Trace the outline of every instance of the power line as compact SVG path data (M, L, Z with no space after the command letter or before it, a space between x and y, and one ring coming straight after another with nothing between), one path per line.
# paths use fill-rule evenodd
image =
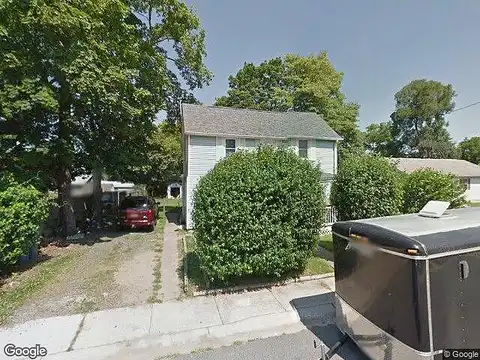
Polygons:
M456 109L452 111L452 113L457 111L465 109L476 105L480 104L480 101L476 102L462 107Z

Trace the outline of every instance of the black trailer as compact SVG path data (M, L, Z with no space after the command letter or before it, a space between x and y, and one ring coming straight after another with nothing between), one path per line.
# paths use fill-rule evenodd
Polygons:
M471 349L480 347L480 208L463 208L449 211L438 218L432 218L413 214L355 221L338 222L332 226L335 270L336 302L336 322L340 330L351 338L368 357L378 360L442 359L444 349Z

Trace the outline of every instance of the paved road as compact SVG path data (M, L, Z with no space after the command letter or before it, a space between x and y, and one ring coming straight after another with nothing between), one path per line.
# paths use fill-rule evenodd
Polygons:
M332 346L338 339L340 335L335 325L323 327L314 329L315 334L308 330L289 335L283 335L266 339L262 339L240 344L213 350L206 350L186 355L168 358L174 360L319 360L320 356L320 349L314 347L314 341L318 341L320 337L328 346ZM337 355L332 358L335 360L368 360L360 352L356 346L350 342L347 342Z

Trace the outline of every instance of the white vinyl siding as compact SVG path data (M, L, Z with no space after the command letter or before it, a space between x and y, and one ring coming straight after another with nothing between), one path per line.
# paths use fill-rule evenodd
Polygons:
M469 178L470 186L470 188L466 190L465 196L468 201L480 202L480 177L471 177L473 178Z
M217 162L221 160L225 155L225 148L224 139L219 137L217 137L216 140L216 158Z
M226 155L226 151L227 139L235 140L235 151L242 149L252 150L262 144L268 144L276 146L287 146L298 154L299 150L298 146L301 139L295 138L291 138L283 140L279 139L263 138L248 138L193 136L186 136L185 141L187 148L184 155L188 162L185 166L186 173L184 179L184 186L183 199L185 207L184 215L187 229L193 228L192 214L193 204L193 193L201 177L214 167L216 163L222 160ZM305 139L302 145L306 146L306 157L310 160L321 165L321 170L325 173L330 173L335 174L336 170L336 145L334 141ZM325 189L328 198L330 191L331 182L325 182ZM472 179L471 186L474 192L474 179ZM480 180L478 184L480 190Z
M188 176L201 176L213 168L216 163L216 141L215 137L210 137L190 136L189 157Z
M331 141L316 140L316 161L320 166L321 170L325 173L335 174L334 163L335 165L335 143Z
M188 147L188 175L186 181L186 192L185 201L186 205L185 214L186 228L193 228L192 214L193 204L193 193L200 178L215 166L217 159L217 143L215 137L194 136L190 136Z

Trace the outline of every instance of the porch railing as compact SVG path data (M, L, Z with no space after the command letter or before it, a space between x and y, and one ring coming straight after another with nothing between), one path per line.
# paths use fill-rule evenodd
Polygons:
M325 217L324 222L324 226L330 226L337 221L337 214L335 208L332 206L327 206L326 209Z

